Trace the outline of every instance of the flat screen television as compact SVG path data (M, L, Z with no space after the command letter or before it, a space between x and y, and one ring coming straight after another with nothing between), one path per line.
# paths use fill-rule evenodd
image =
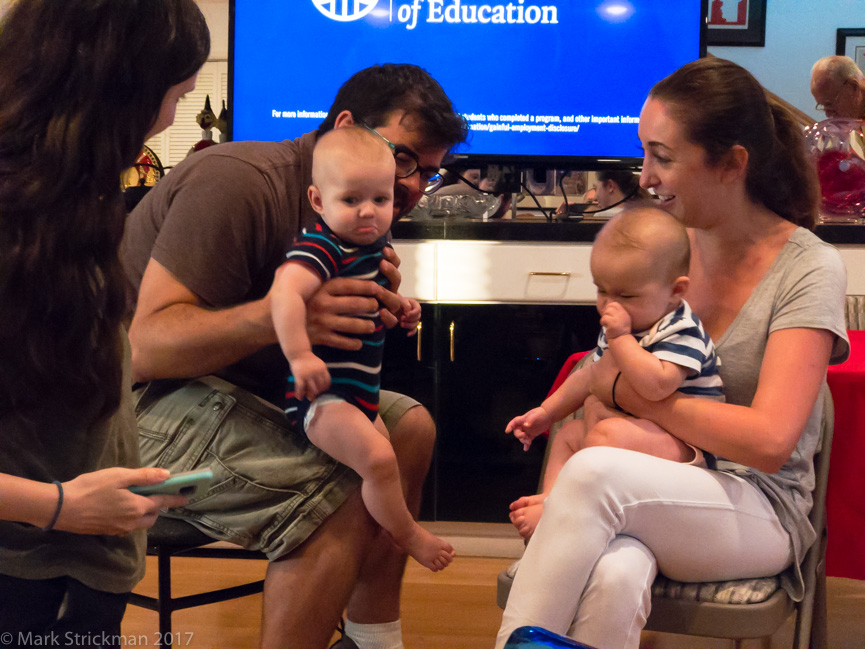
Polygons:
M582 168L637 167L643 159L636 131L639 113L650 86L682 65L705 54L706 0L232 0L230 4L230 100L233 140L278 140L293 138L319 127L341 84L356 71L377 63L414 63L424 68L439 82L470 126L469 140L454 151L469 164L511 164L551 168Z

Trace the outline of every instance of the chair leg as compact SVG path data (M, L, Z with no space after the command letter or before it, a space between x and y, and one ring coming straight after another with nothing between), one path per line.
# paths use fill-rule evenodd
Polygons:
M827 601L827 589L825 569L825 561L820 564L815 585L815 590L814 609L810 634L810 649L827 649L828 645L828 624Z
M820 557L815 563L811 574L805 574L806 591L803 600L798 604L793 649L822 649L826 648L827 628L827 605L825 559L826 538L825 533L822 539L818 539L817 543L821 544ZM809 581L811 587L809 592Z
M160 547L158 553L158 600L157 604L159 621L159 646L172 648L172 634L171 619L173 608L171 582L171 552Z

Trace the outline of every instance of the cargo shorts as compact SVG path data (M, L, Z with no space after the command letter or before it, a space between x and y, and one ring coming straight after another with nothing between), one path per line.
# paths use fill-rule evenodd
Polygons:
M209 376L191 380L164 380L151 382L134 390L142 465L165 468L173 473L210 468L214 477L209 489L183 507L161 512L167 516L183 519L214 538L264 552L272 560L290 553L317 529L360 485L361 479L353 470L337 462L309 442L305 435L290 428L283 413L279 408L220 378ZM380 416L390 430L407 411L420 404L409 397L388 391L381 391Z

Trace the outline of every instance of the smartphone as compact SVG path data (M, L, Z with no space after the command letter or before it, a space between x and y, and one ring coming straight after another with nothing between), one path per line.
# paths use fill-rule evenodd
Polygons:
M159 483L150 485L134 485L129 487L130 491L139 495L176 495L194 498L203 495L211 483L213 476L211 469L184 472L174 475Z

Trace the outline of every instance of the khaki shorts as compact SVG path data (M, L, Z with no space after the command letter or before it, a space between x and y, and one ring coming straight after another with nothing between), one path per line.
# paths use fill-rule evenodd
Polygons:
M291 552L300 544L360 486L359 476L312 445L303 434L290 429L282 411L275 406L224 380L210 376L188 381L156 381L137 389L135 393L142 466L164 467L173 473L208 468L213 471L214 479L208 491L183 507L164 512L168 516L184 519L214 538L231 542L266 553L271 560ZM390 430L407 411L419 404L410 397L382 390L380 397L380 415Z

